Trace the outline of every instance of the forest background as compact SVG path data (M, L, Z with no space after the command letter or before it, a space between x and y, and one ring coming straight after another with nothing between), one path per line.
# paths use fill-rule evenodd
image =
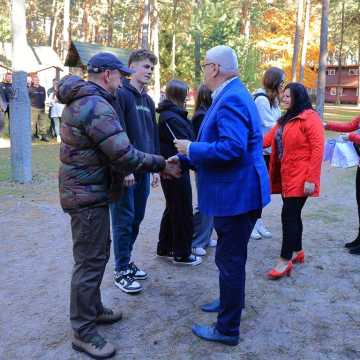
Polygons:
M179 78L196 87L201 80L200 64L207 49L219 44L226 44L234 48L238 54L241 78L251 90L258 86L264 70L271 65L285 69L288 81L292 79L291 70L295 63L297 78L304 82L308 88L315 89L318 69L322 1L309 0L159 0L27 0L26 5L26 19L27 39L30 45L49 45L61 56L65 55L70 39L127 49L148 48L160 56L160 76L162 86L171 78ZM332 64L341 62L341 64L358 63L360 56L360 0L330 1L328 63ZM0 42L11 41L11 5L9 0L0 0ZM294 57L294 45L299 47ZM68 29L64 29L64 23L69 24Z

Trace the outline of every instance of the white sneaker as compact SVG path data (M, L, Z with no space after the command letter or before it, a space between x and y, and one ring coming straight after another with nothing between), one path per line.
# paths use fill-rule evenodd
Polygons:
M57 143L61 143L61 139L60 135L57 135Z
M205 256L206 254L206 250L204 248L200 247L193 247L192 250L192 254L198 256Z
M208 247L216 247L217 245L217 239L211 239L208 245Z
M130 270L126 271L115 272L114 275L114 284L125 293L137 293L139 292L143 289L139 282L135 281L135 280L132 275Z
M271 238L272 236L271 232L266 228L262 220L263 219L258 219L256 223L255 227L257 231L261 236L262 237L267 238Z
M252 232L250 237L253 239L257 240L261 239L261 235L259 233L256 229L255 226Z

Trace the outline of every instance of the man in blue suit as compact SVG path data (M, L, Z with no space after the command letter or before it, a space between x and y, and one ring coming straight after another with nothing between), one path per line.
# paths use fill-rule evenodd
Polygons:
M198 175L198 199L200 210L210 216L214 216L214 225L218 235L218 242L216 250L215 261L219 271L220 301L216 301L203 310L219 312L215 326L193 325L194 334L206 340L219 342L229 345L237 345L239 341L239 328L245 293L245 268L247 256L247 245L253 228L262 208L270 202L270 188L267 170L262 153L262 136L259 116L254 101L249 93L238 77L238 63L236 53L228 46L218 46L208 50L203 67L205 85L212 91L213 103L208 111L200 129L197 141L175 140L175 144L180 154L179 157L184 167L186 163L195 167Z

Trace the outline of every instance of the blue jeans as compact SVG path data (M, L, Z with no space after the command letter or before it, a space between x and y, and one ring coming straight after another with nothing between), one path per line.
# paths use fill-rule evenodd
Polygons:
M210 241L213 229L213 216L208 216L200 212L198 208L196 208L195 213L193 217L194 231L192 242L192 247L197 247L206 248Z
M136 184L134 186L125 188L121 199L116 202L110 204L112 227L113 242L115 259L115 271L122 271L127 269L130 262L133 246L139 232L139 228L145 214L146 204L150 189L150 177L149 173L135 175Z

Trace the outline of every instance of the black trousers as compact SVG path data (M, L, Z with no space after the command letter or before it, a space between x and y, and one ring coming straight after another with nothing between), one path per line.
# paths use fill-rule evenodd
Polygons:
M358 165L356 175L356 196L358 212L359 226L359 235L357 236L360 236L360 168Z
M193 219L192 196L190 177L189 173L185 172L179 179L169 180L161 180L161 184L166 201L166 207L163 214L160 227L159 240L157 249L158 253L165 253L174 252L174 256L179 257L190 257L193 232Z
M110 220L108 206L105 207L93 208L70 214L73 242L73 249L74 265L71 283L70 306L70 318L72 327L75 333L82 339L86 341L92 336L97 333L95 323L96 316L103 311L103 307L101 299L100 287L105 269L107 263L110 255Z
M302 238L303 226L301 216L301 212L304 205L306 201L307 197L294 197L284 198L283 196L283 206L281 216L282 223L283 237L281 253L281 257L288 260L292 259L293 252L300 251L302 248Z

